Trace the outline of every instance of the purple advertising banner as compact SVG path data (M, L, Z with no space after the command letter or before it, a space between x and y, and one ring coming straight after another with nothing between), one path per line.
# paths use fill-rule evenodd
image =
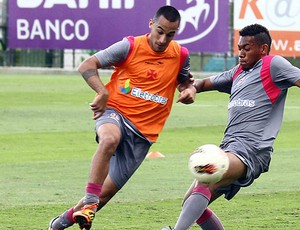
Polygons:
M228 41L229 15L229 1L219 0L104 0L9 0L8 5L8 47L13 48L59 49L103 49L126 36L131 35L137 36L149 32L149 21L160 6L167 5L172 5L178 9L182 17L181 24L175 39L181 44L186 47L192 52L227 52L229 49Z

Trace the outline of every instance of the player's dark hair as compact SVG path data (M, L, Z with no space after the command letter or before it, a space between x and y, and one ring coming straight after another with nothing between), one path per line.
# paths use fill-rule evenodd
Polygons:
M267 44L269 48L268 52L270 52L272 39L269 32L267 28L259 24L253 24L245 27L239 31L239 35L242 36L254 36L254 38L257 44L260 45Z
M169 22L174 22L178 21L180 25L180 23L181 17L177 9L172 6L166 5L167 6L163 6L158 9L153 18L154 21L158 21L157 20L160 16L164 16Z

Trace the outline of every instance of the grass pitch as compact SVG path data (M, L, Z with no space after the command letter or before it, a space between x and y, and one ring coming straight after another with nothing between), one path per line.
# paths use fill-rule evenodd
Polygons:
M0 230L16 230L31 229L46 230L50 219L76 203L84 194L91 157L96 147L94 139L94 123L88 105L95 95L79 76L47 75L0 75L0 163ZM175 104L169 119L157 143L152 146L151 150L159 151L167 157L158 159L147 159L132 178L104 209L97 214L92 229L159 229L167 225L174 225L181 209L181 199L192 180L187 168L187 161L190 153L200 145L208 143L219 144L226 124L228 95L215 92L197 94L197 101L192 105ZM274 153L269 173L264 174L251 186L242 190L234 199L228 202L224 199L217 200L211 207L221 219L226 229L273 229L300 229L300 185L299 180L300 144L299 140L300 126L300 90L293 87L289 92L284 117L284 122L274 147ZM79 229L75 226L69 229Z

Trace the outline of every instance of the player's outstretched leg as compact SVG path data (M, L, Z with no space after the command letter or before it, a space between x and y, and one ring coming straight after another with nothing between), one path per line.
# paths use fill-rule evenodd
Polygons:
M194 188L191 195L186 199L183 205L182 210L175 226L175 230L184 230L189 229L189 228L203 213L207 207L210 199L211 198L211 194L208 188L200 184Z

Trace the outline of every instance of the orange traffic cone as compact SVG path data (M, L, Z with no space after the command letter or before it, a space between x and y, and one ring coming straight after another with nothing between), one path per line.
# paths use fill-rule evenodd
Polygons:
M148 153L146 157L147 158L161 158L166 157L164 155L157 151L153 151L149 153Z

